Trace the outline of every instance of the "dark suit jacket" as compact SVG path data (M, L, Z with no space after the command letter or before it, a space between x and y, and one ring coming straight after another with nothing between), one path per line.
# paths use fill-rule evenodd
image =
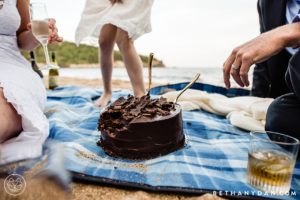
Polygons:
M291 59L289 63L289 66L286 75L286 82L289 88L294 94L298 99L300 101L300 63L300 51L297 51L297 52ZM299 115L296 117L300 117ZM300 103L299 104L300 106ZM299 138L299 135L298 136ZM300 156L300 153L299 154Z
M254 69L253 80L253 85L251 93L253 96L266 97L270 97L275 98L282 95L290 92L285 82L285 75L291 55L284 49L281 52L264 62L257 64ZM269 31L275 28L286 24L286 10L287 0L258 0L258 8L260 23L260 29L261 33Z

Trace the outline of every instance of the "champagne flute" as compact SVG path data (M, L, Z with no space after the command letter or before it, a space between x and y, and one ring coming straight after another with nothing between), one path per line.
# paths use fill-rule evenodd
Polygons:
M36 38L41 44L45 53L46 65L45 67L42 67L42 69L57 69L60 68L56 65L51 64L50 61L48 50L48 38L50 33L48 21L48 16L46 7L45 3L41 2L34 2L30 4L31 23L32 31L33 34Z

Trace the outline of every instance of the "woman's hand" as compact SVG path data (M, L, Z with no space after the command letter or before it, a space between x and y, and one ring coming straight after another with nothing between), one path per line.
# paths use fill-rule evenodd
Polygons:
M230 75L241 87L249 86L248 72L250 68L253 64L262 62L268 59L282 50L283 48L291 46L294 47L299 46L300 42L300 23L294 23L296 24L291 24L280 27L268 32L264 33L252 40L234 49L231 54L227 59L223 66L223 70L224 82L227 88L230 88Z
M123 3L123 0L110 0L110 1L112 4L119 3Z
M49 26L49 30L50 30L48 41L50 45L51 43L55 42L62 42L63 40L63 38L58 35L58 30L56 26L56 20L51 18L50 18L48 22ZM28 29L31 30L31 24L30 22L27 26Z
M56 26L56 20L51 18L50 17L49 22L50 33L49 36L49 43L51 44L53 42L62 42L63 40L63 38L58 35L58 30Z

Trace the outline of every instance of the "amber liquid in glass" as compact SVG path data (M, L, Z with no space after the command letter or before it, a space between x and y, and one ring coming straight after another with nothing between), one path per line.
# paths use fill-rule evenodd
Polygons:
M261 151L257 152L253 152L248 154L249 158L247 179L249 184L263 191L278 195L284 195L288 193L290 189L292 174L295 162L289 155L280 152L274 151Z

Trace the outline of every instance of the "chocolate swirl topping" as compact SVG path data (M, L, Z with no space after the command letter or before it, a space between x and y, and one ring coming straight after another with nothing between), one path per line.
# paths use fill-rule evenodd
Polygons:
M123 97L121 97L112 104L101 114L99 123L98 128L100 130L105 130L116 134L121 133L128 130L128 125L131 123L136 123L140 121L144 122L148 120L152 120L157 117L161 117L170 115L175 109L175 104L171 102L167 102L167 99L163 98L155 99L151 99L150 96L146 95L140 98L136 98L132 95L128 95L127 99Z

